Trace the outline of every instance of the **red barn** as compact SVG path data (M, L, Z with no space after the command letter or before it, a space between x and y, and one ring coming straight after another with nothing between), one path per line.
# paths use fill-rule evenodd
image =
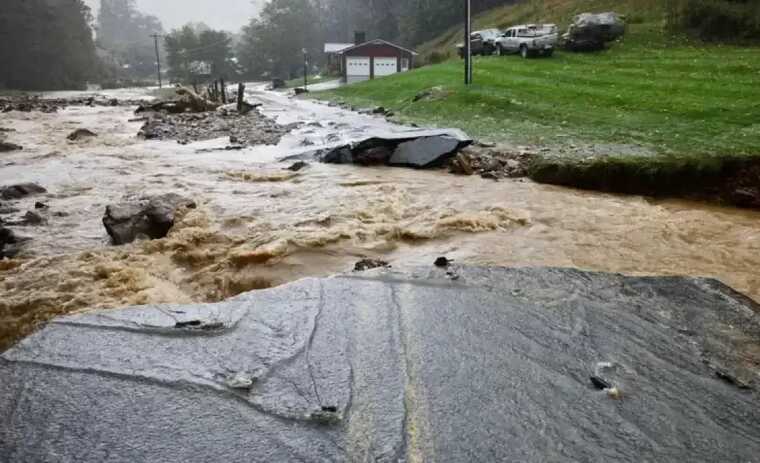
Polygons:
M342 63L343 79L347 84L408 71L413 67L413 60L417 53L413 51L380 39L376 39L349 47L340 51Z

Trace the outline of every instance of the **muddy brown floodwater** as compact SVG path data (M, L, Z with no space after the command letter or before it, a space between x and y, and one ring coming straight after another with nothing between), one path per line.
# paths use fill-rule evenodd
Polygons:
M256 89L248 97L264 103L263 112L283 123L303 122L276 146L200 153L196 150L225 146L225 139L182 145L166 141L145 141L135 138L141 122L130 123L131 107L71 107L54 114L12 112L0 115L0 127L13 128L7 140L24 146L25 150L1 155L0 185L31 181L48 188L48 194L3 204L26 212L39 200L50 206L48 225L15 228L16 233L32 238L19 257L0 262L0 348L53 315L81 310L139 304L207 302L309 276L322 276L350 270L360 257L380 258L396 266L431 263L442 254L460 263L511 266L558 266L641 275L689 275L714 277L760 301L760 213L675 200L655 201L640 197L602 194L536 184L527 180L493 181L435 171L314 164L296 173L283 170L289 163L276 162L282 156L359 137L377 130L406 130L379 119ZM167 239L110 247L100 219L107 204L148 194L174 192L195 199L200 207L182 216ZM79 127L92 129L101 136L77 142L66 141L66 134Z

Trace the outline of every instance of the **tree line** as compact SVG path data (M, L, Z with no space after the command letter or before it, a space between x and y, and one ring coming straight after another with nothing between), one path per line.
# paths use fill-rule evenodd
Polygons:
M3 0L0 12L0 87L36 90L81 89L90 80L99 74L99 66L90 25L93 19L89 8L80 0Z
M411 47L433 38L453 26L463 22L464 4L462 0L271 0L263 6L258 17L252 19L242 32L242 37L237 49L237 54L244 71L249 77L269 76L287 78L298 74L303 67L302 51L307 50L312 62L318 64L323 57L321 52L324 42L352 43L355 31L365 32L368 38L381 38ZM517 3L521 0L472 0L473 14L501 5Z

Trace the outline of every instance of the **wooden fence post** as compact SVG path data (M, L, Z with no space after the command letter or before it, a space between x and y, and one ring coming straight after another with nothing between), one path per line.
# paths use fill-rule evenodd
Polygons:
M237 100L237 107L238 113L242 113L243 106L244 100L245 85L243 83L239 83L238 89Z

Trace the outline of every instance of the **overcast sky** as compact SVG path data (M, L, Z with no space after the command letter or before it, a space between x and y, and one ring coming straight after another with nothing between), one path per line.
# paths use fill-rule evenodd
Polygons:
M157 16L162 22L167 31L190 22L203 22L215 29L222 29L237 32L243 25L247 24L250 18L256 12L251 0L136 0L139 10L144 13ZM101 0L84 0L92 9L95 16Z

